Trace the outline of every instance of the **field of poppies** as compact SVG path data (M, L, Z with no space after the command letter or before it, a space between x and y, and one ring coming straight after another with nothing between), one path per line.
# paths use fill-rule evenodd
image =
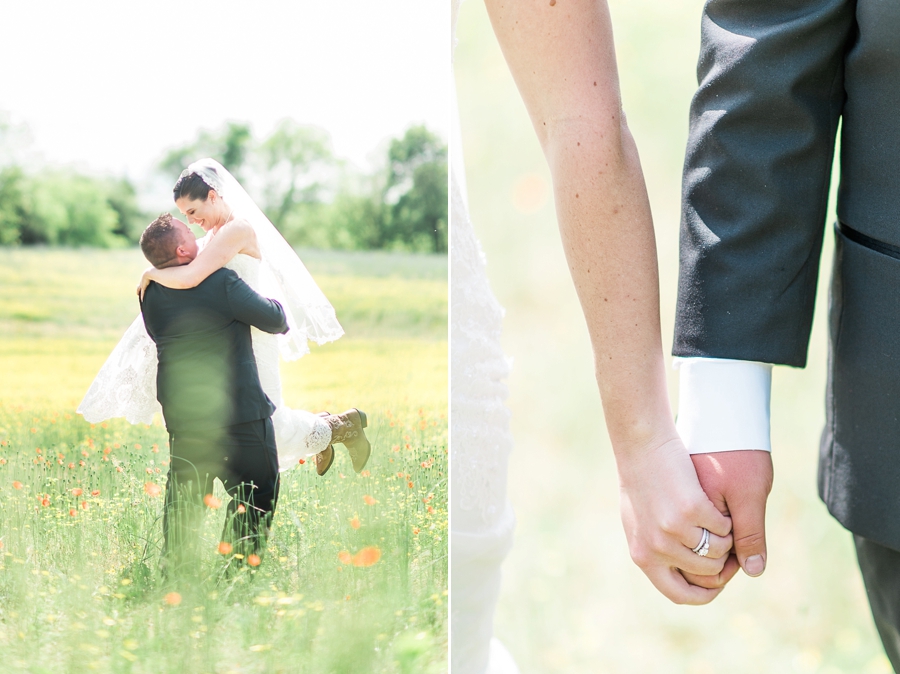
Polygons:
M161 423L133 426L119 419L91 426L74 409L100 365L136 312L132 286L144 264L138 252L49 250L0 250L0 646L6 671L49 672L438 672L446 670L447 620L447 487L446 258L366 254L307 254L304 258L337 310L348 336L282 368L286 401L293 407L337 411L356 406L367 411L374 456L364 472L355 475L341 446L330 474L319 478L308 461L282 474L281 497L267 548L262 555L243 559L219 540L227 498L219 485L208 497L200 547L205 551L195 579L188 583L163 580L158 571L162 508L168 459L167 436Z

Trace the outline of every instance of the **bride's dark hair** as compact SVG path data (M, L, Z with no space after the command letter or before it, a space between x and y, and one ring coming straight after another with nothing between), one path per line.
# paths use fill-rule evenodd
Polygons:
M175 202L184 197L192 201L197 200L202 201L206 201L211 188L202 178L199 174L186 169L181 174L173 188L173 197ZM209 168L210 171L215 172L214 168Z

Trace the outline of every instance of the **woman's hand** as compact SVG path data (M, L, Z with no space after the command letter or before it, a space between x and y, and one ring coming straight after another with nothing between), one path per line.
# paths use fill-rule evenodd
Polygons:
M151 266L143 272L142 276L136 290L140 300L142 302L144 298L144 294L150 282L154 280L153 273L157 271L156 268Z
M707 604L717 596L740 567L730 554L733 545L731 519L721 514L703 491L690 456L680 439L676 437L661 444L640 450L621 453L617 455L621 495L621 514L631 557L663 595L678 604ZM701 541L703 527L710 531L708 556L702 557L691 550ZM688 582L681 572L688 573L695 583Z

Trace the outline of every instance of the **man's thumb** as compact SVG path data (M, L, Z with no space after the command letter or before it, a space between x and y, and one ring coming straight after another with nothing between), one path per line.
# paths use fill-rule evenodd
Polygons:
M740 564L746 574L754 577L762 574L765 569L767 553L765 535L765 496L760 503L751 503L749 499L736 508L731 504L731 514L733 523L734 549Z

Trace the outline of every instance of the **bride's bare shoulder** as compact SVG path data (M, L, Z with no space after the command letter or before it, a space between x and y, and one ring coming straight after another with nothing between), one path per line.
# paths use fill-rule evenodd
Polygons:
M243 235L250 236L255 240L256 236L255 231L251 223L247 219L240 217L236 217L224 225L223 225L221 229L228 229L233 232L238 232Z
M259 246L255 230L250 222L244 218L237 217L224 225L220 230L220 234L227 229L229 233L229 238L240 242L241 248L238 252L257 258L261 257Z

